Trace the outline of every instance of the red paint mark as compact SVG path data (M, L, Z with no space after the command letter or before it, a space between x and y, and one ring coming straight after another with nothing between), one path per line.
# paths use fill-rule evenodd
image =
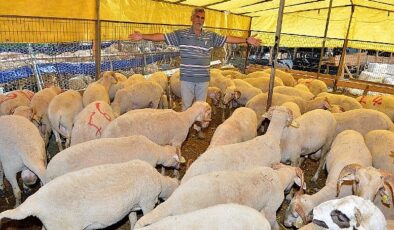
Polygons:
M111 121L111 117L108 115L110 114L104 113L100 110L100 104L102 104L98 102L97 104L96 102L96 107L99 113L100 113L109 121Z
M7 94L6 93L5 98L3 98L0 102L0 104L6 101L11 100L17 98L17 93L12 92Z
M373 106L380 105L382 104L383 98L382 96L378 96L376 97L372 100L373 104Z
M89 118L88 125L92 126L92 127L96 128L97 132L96 130L96 136L101 136L102 127L98 127L97 125L93 123L93 118L96 113L95 111L91 113ZM105 118L109 121L111 121L111 116L110 118L109 114L105 113L100 110L100 104L102 103L96 103L95 105L98 112L104 116L104 118Z
M23 94L31 101L31 100L34 95L34 93L32 91L28 90L21 90L20 92Z
M360 104L367 104L366 99L366 97L364 96L362 96L359 101Z

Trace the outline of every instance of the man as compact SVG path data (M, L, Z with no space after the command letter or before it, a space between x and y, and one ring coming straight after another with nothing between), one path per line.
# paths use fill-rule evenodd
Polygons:
M181 94L182 98L182 109L183 111L190 107L194 99L197 101L205 101L206 99L210 76L209 70L211 53L210 53L213 47L222 47L226 43L247 43L256 46L260 45L261 40L254 37L250 37L246 39L238 37L228 36L223 36L213 32L206 31L202 29L205 19L205 13L204 8L197 7L193 10L191 18L192 26L191 28L179 30L166 34L162 34L158 33L154 34L141 34L139 31L129 35L129 39L136 41L142 40L143 39L153 41L165 41L167 44L180 47L181 64L180 65Z

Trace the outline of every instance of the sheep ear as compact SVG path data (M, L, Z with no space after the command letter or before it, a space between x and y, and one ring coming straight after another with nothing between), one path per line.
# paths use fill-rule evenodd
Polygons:
M389 187L385 184L384 183L384 187L379 190L381 197L381 202L385 204L390 205L391 201L390 203L390 193L389 195L388 191L391 191Z
M241 97L241 93L242 92L238 91L233 92L235 93L235 98L236 100L240 98Z
M356 221L356 227L359 227L361 225L363 217L362 219L362 215L361 212L356 206L354 209L354 214Z

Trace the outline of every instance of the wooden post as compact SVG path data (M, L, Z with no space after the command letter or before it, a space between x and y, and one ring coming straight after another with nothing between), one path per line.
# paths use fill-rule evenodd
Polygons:
M247 72L246 71L246 70L248 63L248 58L250 51L251 47L249 46L247 42L246 41L247 48L246 57L244 66L244 70L243 73ZM252 19L250 19L249 28L248 37L252 36L251 35L251 27Z
M319 79L320 72L321 70L322 61L324 53L325 45L326 45L326 41L328 30L331 14L332 4L333 0L330 0L329 5L327 17L325 28L324 36L321 50L320 55L318 68L317 77L315 78Z
M351 25L353 17L354 9L355 11L355 6L353 5L352 4L351 13L347 30L346 36L344 42L340 59L338 67L338 71L334 83L333 91L335 92L337 87L337 83L340 77L341 78L342 78L344 73L344 68L346 57L346 51L348 43L348 39Z
M275 41L274 45L271 50L272 50L272 55L269 57L272 58L271 72L270 76L269 87L267 102L266 111L271 107L272 103L272 96L273 92L275 75L275 71L277 64L277 58L279 51L280 38L281 34L283 16L285 1L286 0L280 0L280 4L278 14L277 24L275 37Z
M360 51L358 53L357 60L356 75L357 76L359 76L360 72L360 68L361 54L361 52L362 54L361 49L357 50Z
M93 44L94 46L95 63L96 77L96 81L99 77L101 72L101 31L100 12L100 0L96 0L96 14L95 29L96 27L95 34L95 40Z

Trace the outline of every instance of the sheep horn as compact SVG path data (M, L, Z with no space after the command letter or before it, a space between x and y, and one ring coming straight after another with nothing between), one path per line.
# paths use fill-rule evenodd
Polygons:
M301 206L297 203L296 202L294 209L299 215L302 219L305 225L307 222L308 221L304 211Z
M304 180L304 174L301 168L297 167L295 167L295 169L296 175L300 178L301 182L300 188L301 187L300 191L302 191L307 188L306 187Z
M391 189L391 194L393 198L394 196L394 176L391 174L383 170L379 170L384 179L384 182L389 185L389 186ZM393 200L393 205L394 203L394 198Z
M337 181L337 196L336 194L337 198L339 195L341 184L342 184L344 180L342 179L345 177L353 174L353 175L362 167L358 164L350 164L346 166L341 170L341 171Z

